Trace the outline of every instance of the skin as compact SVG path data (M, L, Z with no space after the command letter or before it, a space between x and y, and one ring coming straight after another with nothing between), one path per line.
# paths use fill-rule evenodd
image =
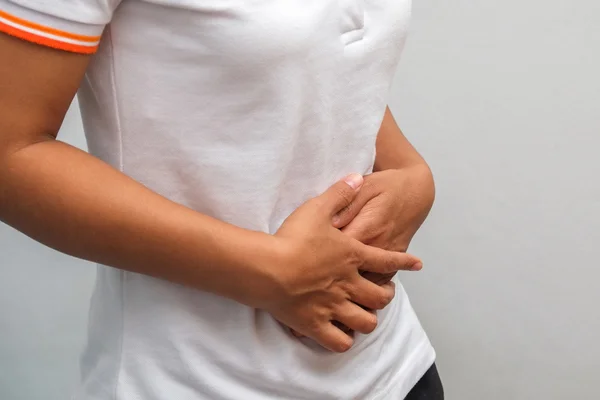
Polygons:
M377 153L373 173L365 177L363 186L354 201L333 219L333 225L347 235L366 244L393 251L406 252L412 239L426 218L434 202L435 192L433 177L427 164L402 133L388 108L385 113L382 124L377 136L376 149ZM369 271L362 271L363 276L373 282L383 286L394 284L390 281L396 273L383 274ZM337 323L341 330L351 335L353 330L342 323ZM304 335L292 330L293 334L299 338ZM422 266L416 266L417 271Z
M336 320L357 331L369 334L376 326L376 317L362 308L381 309L393 299L394 291L388 286L380 286L363 277L361 270L384 275L420 267L420 259L407 254L368 246L332 226L333 217L351 204L361 192L363 181L361 176L350 176L334 185L321 195L306 202L291 215L274 235L242 229L202 214L160 196L98 159L56 139L56 135L88 65L89 57L37 46L5 35L0 35L0 60L11 60L0 64L0 220L47 246L76 257L186 285L199 290L211 292L268 312L284 324L335 352L344 352L351 348L354 340L332 323Z
M434 203L435 191L433 176L429 167L425 161L403 134L388 107L385 113L376 144L376 156L373 173L367 176L361 191L350 207L342 212L348 214L334 222L334 226L342 229L344 233L366 244L393 251L406 252L412 239L427 217ZM363 274L376 283L383 284L389 281L394 274L384 275L368 272ZM344 221L350 221L347 225Z

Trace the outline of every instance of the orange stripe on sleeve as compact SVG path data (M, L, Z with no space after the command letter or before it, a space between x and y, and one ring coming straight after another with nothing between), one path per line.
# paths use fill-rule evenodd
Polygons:
M38 24L17 17L0 10L0 17L4 18L4 19L19 25L57 36L84 42L88 42L92 43L96 42L100 40L101 36L90 36L74 34Z
M5 24L0 21L0 32L3 32L15 37L31 42L61 50L77 53L86 54L93 54L97 50L98 46L85 46L68 43L26 32Z

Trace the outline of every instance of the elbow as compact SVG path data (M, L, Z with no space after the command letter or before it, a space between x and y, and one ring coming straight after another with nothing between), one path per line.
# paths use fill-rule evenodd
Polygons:
M435 179L432 171L428 164L424 161L416 166L414 175L415 183L419 189L418 189L421 206L426 215L428 215L434 204L436 196L436 190Z

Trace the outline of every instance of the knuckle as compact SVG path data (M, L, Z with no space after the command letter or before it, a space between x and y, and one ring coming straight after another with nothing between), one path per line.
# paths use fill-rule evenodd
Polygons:
M385 292L384 292L377 295L375 303L376 303L377 309L382 309L386 307L392 301L393 297L389 294Z
M361 253L355 246L351 245L347 249L345 257L346 261L346 264L348 268L353 270L357 270L365 264L364 256Z
M308 320L306 324L307 329L314 334L318 334L322 331L324 323L328 322L329 318L328 319L328 314L326 310L322 308L319 308L312 311L311 316Z
M369 194L374 193L378 194L382 192L378 186L378 183L373 179L365 179L364 181L361 189L366 192L371 193Z
M322 327L322 322L318 319L314 318L309 321L308 320L307 327L308 331L314 334L318 334L321 331Z
M344 207L348 207L351 203L353 199L352 193L350 191L349 187L342 187L338 188L336 193L338 197L342 200L342 205L343 203Z
M382 258L375 261L371 264L372 268L372 271L381 274L386 274L390 272L389 269L389 262L385 259Z
M316 310L315 315L315 320L318 324L322 324L325 322L329 321L330 317L330 313L326 308L322 307L321 307Z
M356 290L352 282L350 281L344 280L346 281L340 281L339 284L340 289L342 292L339 298L338 299L337 304L342 303L354 297Z
M383 234L383 230L384 230L381 226L377 225L375 226L369 226L365 228L364 229L361 235L361 239L366 242L372 242L380 238Z
M347 242L347 257L353 265L363 265L366 261L367 255L363 247L365 245L359 242L349 239Z
M390 256L385 258L384 265L384 273L391 273L404 268L403 263L398 260L397 258L390 254Z
M350 212L352 208L352 204L348 204L337 213L338 217L342 218L343 217L350 213Z

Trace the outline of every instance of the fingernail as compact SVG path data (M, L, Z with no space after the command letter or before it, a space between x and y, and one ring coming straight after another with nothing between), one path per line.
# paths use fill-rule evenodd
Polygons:
M413 271L418 271L422 269L423 268L423 264L422 262L418 262L414 264L411 269Z
M347 184L355 190L357 190L362 185L363 181L363 177L359 174L354 173L345 177L344 180Z

